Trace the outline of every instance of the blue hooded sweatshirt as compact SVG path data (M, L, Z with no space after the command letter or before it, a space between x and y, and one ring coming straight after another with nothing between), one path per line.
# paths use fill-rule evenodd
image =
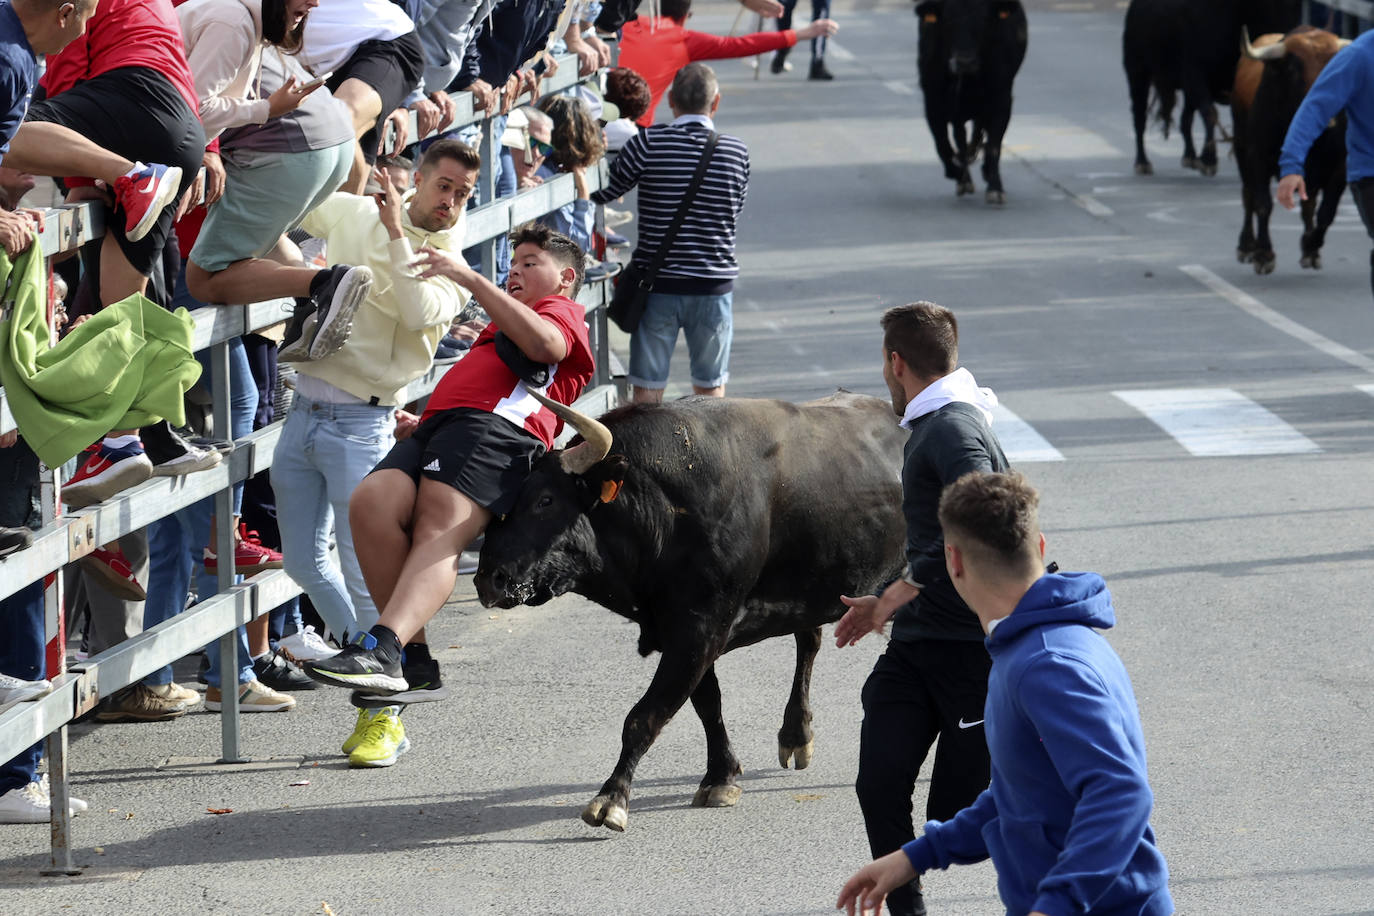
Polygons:
M1167 885L1167 868L1148 822L1152 804L1138 710L1127 673L1117 655L1098 631L1115 625L1111 597L1101 577L1093 573L1046 574L1029 589L1010 616L998 622L986 643L992 659L984 726L992 764L991 786L972 805L947 822L928 821L923 835L903 847L916 872L992 859L998 874L999 893L1010 916L1038 911L1054 916L1089 913L1102 916L1169 916L1175 911Z

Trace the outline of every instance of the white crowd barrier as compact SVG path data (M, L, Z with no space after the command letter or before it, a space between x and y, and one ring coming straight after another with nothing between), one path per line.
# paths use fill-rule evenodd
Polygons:
M12 706L0 714L0 761L8 760L44 738L53 802L50 867L43 874L72 875L70 841L67 724L94 709L100 700L218 639L223 672L238 670L235 629L281 605L301 591L283 571L268 571L233 585L233 564L221 563L218 594L154 628L64 670L50 671L53 688L48 695ZM100 504L63 514L58 501L59 471L44 469L44 524L31 547L0 560L0 598L7 597L104 545L210 496L216 499L217 543L232 543L231 487L270 466L283 421L279 420L236 441L233 450L217 468L181 477L155 477ZM483 245L483 270L493 276L495 241L517 225L557 209L576 198L572 175L560 175L537 187L495 202L491 162L498 138L493 117L473 110L469 94L454 95L459 110L455 126L481 125L483 204L468 211L465 246ZM211 351L215 430L229 429L228 341L278 323L286 318L283 299L240 306L215 306L195 310L195 349ZM578 298L585 307L598 370L576 407L594 416L615 403L605 309L610 283L588 283ZM40 239L46 258L73 251L103 236L100 211L89 203L49 209ZM221 761L240 762L237 693L225 690L221 734ZM59 659L66 658L60 574L47 589L47 635ZM558 71L541 85L541 95L561 91L579 82L576 56L560 57ZM437 365L407 387L407 402L428 396L451 365ZM17 428L0 388L0 434ZM601 188L605 179L605 163L586 174L590 191ZM410 137L418 136L413 113ZM604 226L597 207L597 231Z

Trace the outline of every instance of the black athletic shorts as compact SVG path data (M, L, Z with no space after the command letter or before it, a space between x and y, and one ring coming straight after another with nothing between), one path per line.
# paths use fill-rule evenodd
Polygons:
M359 139L368 165L376 161L380 129L388 116L418 87L425 65L423 49L416 32L413 31L392 40L369 40L360 44L346 62L336 69L326 85L333 93L348 78L358 78L377 92L381 100L381 113L374 127Z
M148 234L135 243L126 239L124 213L107 212L106 232L113 235L133 268L146 275L159 265L170 231L177 202L194 181L201 165L207 141L199 119L171 82L160 72L144 67L128 67L112 70L81 82L55 96L31 103L25 120L53 123L72 129L104 149L134 161L180 167L183 173L176 198L165 208Z
M418 485L421 475L449 485L499 517L512 509L519 492L535 463L547 451L541 441L509 421L490 412L472 408L457 408L438 413L423 421L409 438L398 442L373 470L393 468L406 472Z

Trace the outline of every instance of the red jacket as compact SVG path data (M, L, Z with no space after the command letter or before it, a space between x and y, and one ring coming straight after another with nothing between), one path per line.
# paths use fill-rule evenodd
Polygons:
M652 19L642 16L625 24L623 28L618 65L634 70L647 81L651 94L651 102L648 110L637 122L645 127L651 125L660 99L670 86L678 70L692 61L744 57L794 46L797 40L795 30L761 32L735 37L724 37L685 29L682 23L663 17Z
M199 104L192 75L187 62L178 19L169 0L99 0L96 10L88 21L84 34L58 54L47 56L47 68L41 82L48 96L54 96L69 89L78 82L123 67L144 67L161 73L173 84L193 112L198 112Z

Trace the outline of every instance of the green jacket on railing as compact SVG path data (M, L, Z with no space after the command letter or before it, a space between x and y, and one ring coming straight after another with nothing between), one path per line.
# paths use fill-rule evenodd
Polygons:
M13 262L0 250L0 283L4 290L0 303L0 383L21 435L46 466L57 467L112 430L136 429L165 418L178 425L184 422L184 395L202 371L192 352L194 322L185 308L170 313L141 295L133 295L96 313L52 347L46 317L46 270L38 239Z

